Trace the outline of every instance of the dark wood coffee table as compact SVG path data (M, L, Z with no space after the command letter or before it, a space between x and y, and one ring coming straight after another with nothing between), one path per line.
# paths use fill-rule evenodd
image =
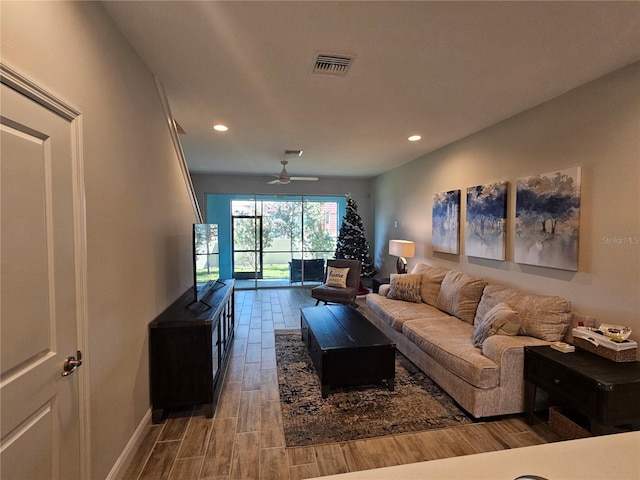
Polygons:
M344 305L306 307L301 309L301 324L302 338L308 348L320 380L323 399L327 397L332 386L360 385L385 381L389 390L393 391L395 375L395 344L353 307Z

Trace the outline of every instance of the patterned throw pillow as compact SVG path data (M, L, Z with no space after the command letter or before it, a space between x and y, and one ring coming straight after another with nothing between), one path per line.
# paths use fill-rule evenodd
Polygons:
M483 343L488 337L496 334L503 335L517 335L520 328L520 318L518 312L512 310L507 303L501 302L496 305L491 309L487 313L475 326L473 338L473 343L474 347L482 347Z
M421 289L422 274L390 274L390 287L386 298L406 301L408 302L421 303Z
M325 285L332 287L342 288L346 288L347 275L349 271L349 267L344 268L340 268L329 266L327 269L327 275Z

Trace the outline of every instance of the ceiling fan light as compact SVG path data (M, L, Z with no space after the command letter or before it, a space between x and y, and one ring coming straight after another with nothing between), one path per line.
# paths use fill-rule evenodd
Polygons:
M316 177L298 177L292 176L287 172L286 167L289 162L286 160L281 160L280 162L283 167L279 175L276 176L276 180L271 181L266 183L271 184L279 184L284 185L288 184L293 180L317 181L319 179ZM300 155L302 151L298 151L301 152L297 155Z
M228 127L225 125L221 124L217 124L213 126L213 129L220 132L224 132L228 131Z

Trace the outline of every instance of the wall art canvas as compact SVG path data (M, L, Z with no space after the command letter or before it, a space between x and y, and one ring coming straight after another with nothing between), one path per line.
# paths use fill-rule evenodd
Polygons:
M434 252L438 252L455 254L459 254L459 234L460 212L460 202L461 190L452 191L434 194L433 199L432 234L432 246Z
M578 255L581 171L580 167L517 179L515 244L514 257L516 262L520 263L574 271L578 271Z
M498 260L505 260L506 256L506 223L508 182L498 182L489 184L476 186L467 188L465 242L465 254L470 256Z

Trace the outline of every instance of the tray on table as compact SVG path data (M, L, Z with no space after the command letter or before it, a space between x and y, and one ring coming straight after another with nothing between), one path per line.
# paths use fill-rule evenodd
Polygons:
M573 328L573 341L575 346L613 361L620 362L631 362L636 360L637 356L637 342L628 339L622 342L615 342L596 330L585 327Z

